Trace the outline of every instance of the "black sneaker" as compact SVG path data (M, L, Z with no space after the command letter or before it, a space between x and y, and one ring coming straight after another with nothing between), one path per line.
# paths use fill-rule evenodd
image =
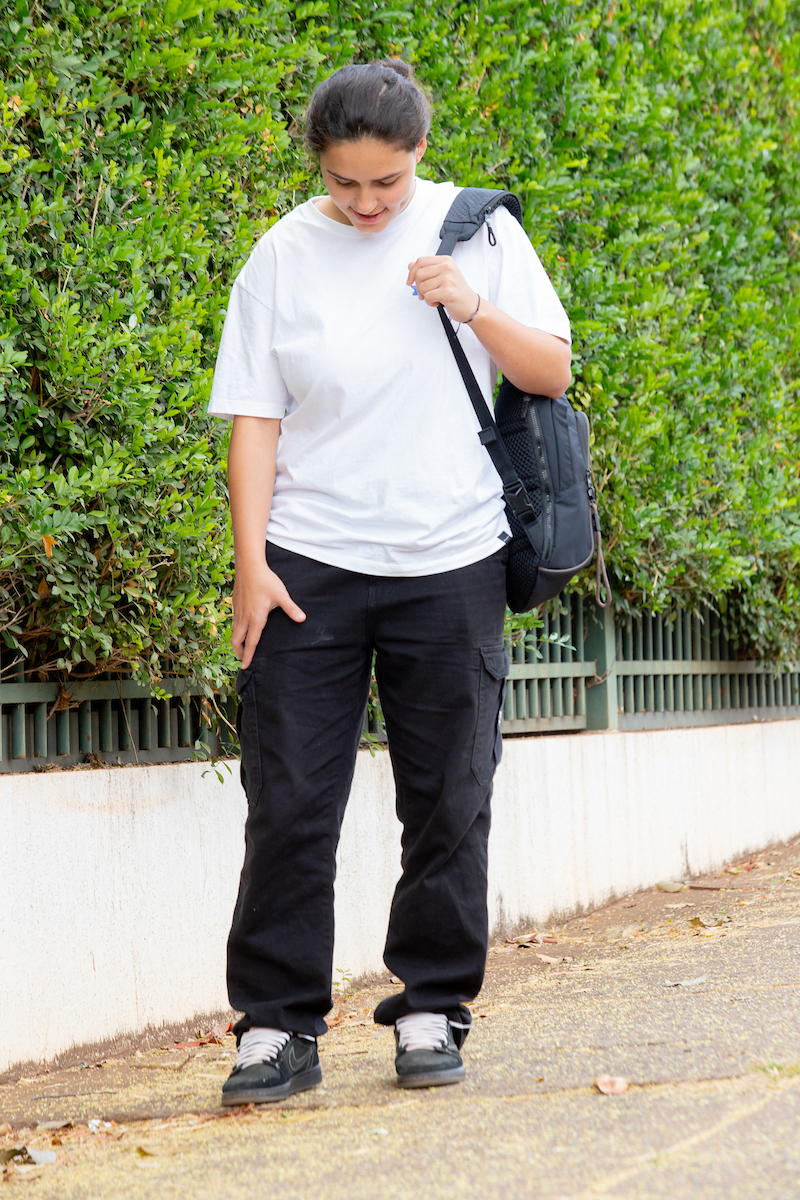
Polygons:
M250 1030L242 1036L237 1063L222 1089L222 1105L274 1102L285 1099L297 1092L317 1086L323 1081L316 1040L311 1040L292 1034L282 1034L278 1030Z
M444 1014L414 1013L398 1019L395 1026L395 1035L397 1051L395 1062L398 1086L405 1088L427 1087L458 1083L465 1079L465 1069L454 1040L449 1021Z

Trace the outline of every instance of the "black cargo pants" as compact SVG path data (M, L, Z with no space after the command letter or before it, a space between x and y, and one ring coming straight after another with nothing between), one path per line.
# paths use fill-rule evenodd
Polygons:
M403 825L401 877L393 899L384 958L388 968L404 982L404 991L381 1002L374 1018L384 1025L411 1011L437 1011L468 1027L470 1017L463 1003L474 998L482 984L488 940L486 884L492 779L501 750L499 719L508 659L502 642L507 548L462 569L424 577L375 577L342 570L268 544L268 561L308 617L303 624L294 623L279 609L271 613L250 666L237 679L243 782L248 801L245 858L228 946L228 981L231 1006L245 1014L236 1029L265 1026L313 1035L324 1035L331 1002L335 853L355 765L374 656L396 787L398 816Z

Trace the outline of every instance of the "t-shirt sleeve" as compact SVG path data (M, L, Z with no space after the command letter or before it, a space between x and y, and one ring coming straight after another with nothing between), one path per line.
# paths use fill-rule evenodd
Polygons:
M502 206L492 214L491 220L495 230L499 254L489 253L490 275L490 300L504 312L526 325L554 335L571 343L571 334L569 320L562 304L526 233L519 222Z
M235 415L282 418L291 401L272 347L274 324L270 282L272 255L259 246L234 282L227 310L215 368L208 414L230 420Z

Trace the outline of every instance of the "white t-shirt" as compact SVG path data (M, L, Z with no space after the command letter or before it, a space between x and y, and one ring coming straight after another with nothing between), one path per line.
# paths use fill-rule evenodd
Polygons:
M282 418L274 493L267 536L274 544L330 565L377 576L422 576L454 569L482 560L500 548L508 532L498 475L477 435L479 426L435 309L424 304L406 283L409 262L437 252L440 227L458 189L419 178L412 201L381 232L363 232L325 216L310 199L280 220L261 238L233 285L215 370L209 413L225 418L240 415ZM491 217L497 244L492 246L484 229L455 248L453 256L472 288L520 322L569 340L568 318L523 229L503 207ZM471 328L462 325L458 335L487 400L490 404L497 370Z

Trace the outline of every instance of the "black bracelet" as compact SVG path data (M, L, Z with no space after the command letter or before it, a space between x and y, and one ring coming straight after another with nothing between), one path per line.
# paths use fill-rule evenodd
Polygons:
M462 323L466 324L470 324L476 315L477 315L480 308L481 299L480 294L476 294L478 295L478 302L477 306L474 311L468 319Z

